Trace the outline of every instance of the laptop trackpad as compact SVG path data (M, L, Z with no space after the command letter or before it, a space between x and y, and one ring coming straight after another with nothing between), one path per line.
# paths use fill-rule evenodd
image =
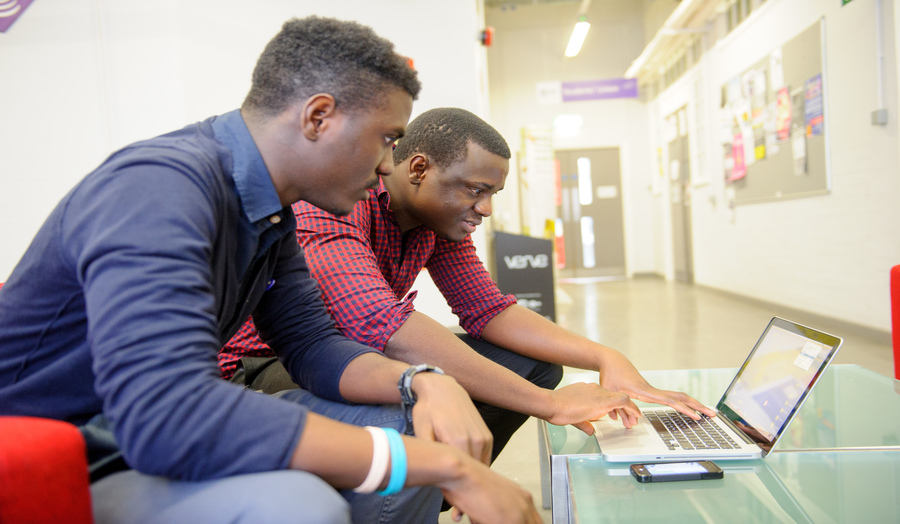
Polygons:
M630 429L625 428L620 420L612 420L607 416L594 423L595 433L602 454L614 455L638 453L645 454L649 451L654 452L669 451L645 416L638 419L638 424Z

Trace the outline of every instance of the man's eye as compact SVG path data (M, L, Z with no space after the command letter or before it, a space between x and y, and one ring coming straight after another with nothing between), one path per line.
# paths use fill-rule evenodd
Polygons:
M471 191L474 195L479 196L484 192L484 189L478 188L471 188Z

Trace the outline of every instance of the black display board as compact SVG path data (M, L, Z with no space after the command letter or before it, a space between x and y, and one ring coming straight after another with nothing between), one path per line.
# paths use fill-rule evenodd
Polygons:
M555 301L553 273L552 241L514 234L498 232L494 234L493 248L494 252L496 283L501 291L515 296L519 304L530 309L555 322Z

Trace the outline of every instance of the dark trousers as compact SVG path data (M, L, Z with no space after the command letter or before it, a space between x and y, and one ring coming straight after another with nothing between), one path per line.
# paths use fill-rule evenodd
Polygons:
M478 340L466 334L458 335L460 339L482 356L512 371L526 380L539 387L547 389L554 389L562 379L563 373L562 366L532 359L494 345L482 340ZM475 406L481 415L494 437L494 442L491 461L495 460L515 432L528 419L528 415L501 408L478 401L474 401Z
M460 339L482 356L508 369L537 386L548 389L554 389L562 379L563 371L562 366L532 359L466 335L459 335ZM271 394L284 390L299 388L291 380L285 368L274 358L258 358L250 357L241 359L241 365L231 380L242 385ZM474 404L494 437L492 461L497 457L515 432L527 420L528 415L501 408L475 400Z

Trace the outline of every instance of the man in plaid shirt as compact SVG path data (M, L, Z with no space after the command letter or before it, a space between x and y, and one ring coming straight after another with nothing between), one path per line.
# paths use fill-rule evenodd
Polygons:
M697 410L713 417L712 411L684 393L660 390L649 385L622 353L563 329L500 292L477 256L470 235L491 212L491 197L505 185L511 151L499 132L476 116L462 109L441 108L428 111L413 120L394 151L394 169L350 215L339 217L301 201L294 205L298 238L329 309L339 329L350 338L380 350L392 358L414 364L432 362L457 379L470 394L494 436L494 459L528 416L536 416L555 424L571 424L592 435L591 422L609 413L629 427L636 422L634 416L615 406L623 393L640 400L665 404L698 419ZM467 334L459 336L414 308L412 286L421 269L426 268ZM224 376L231 376L242 356L271 356L249 321L218 355ZM562 376L562 365L600 371L600 384L578 383L554 390Z

